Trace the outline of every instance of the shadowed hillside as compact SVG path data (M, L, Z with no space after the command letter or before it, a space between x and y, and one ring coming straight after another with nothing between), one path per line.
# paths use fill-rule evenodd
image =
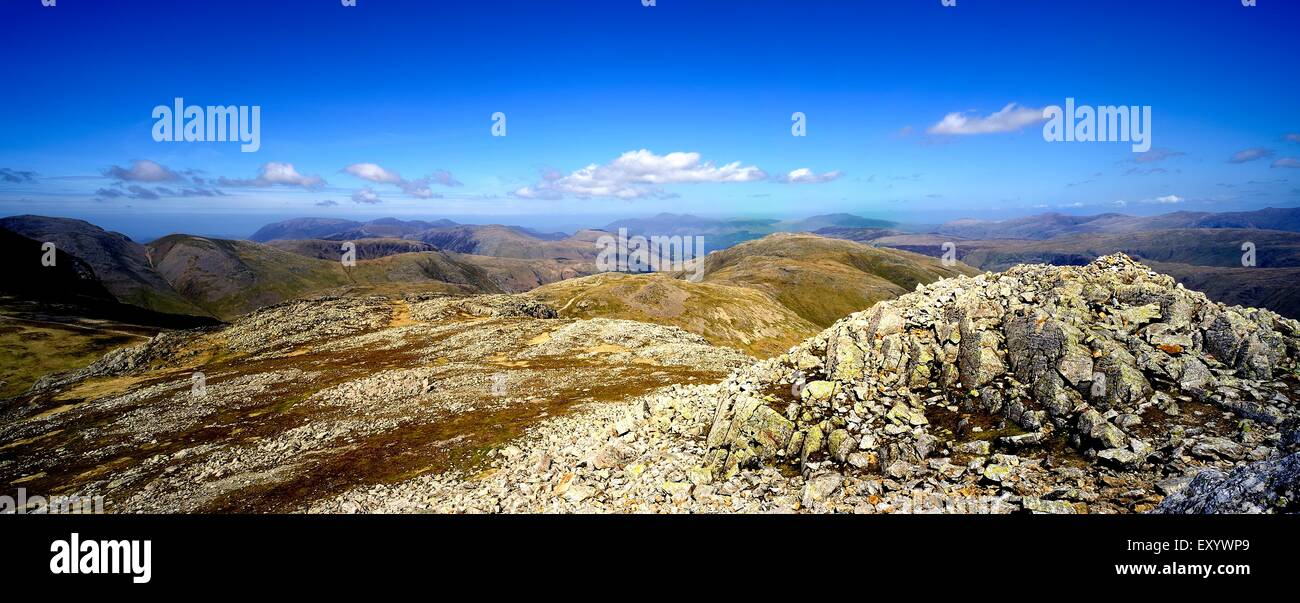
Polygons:
M82 367L117 347L140 344L161 330L172 328L187 328L216 324L216 320L188 315L164 314L118 302L99 281L90 265L61 250L56 250L54 266L42 265L42 243L0 227L0 256L11 258L4 277L0 282L0 399L21 393L47 373Z
M158 271L173 288L213 315L230 319L258 308L308 293L351 283L339 261L316 260L252 242L214 239L184 235L173 235L151 242L149 249Z
M117 301L164 313L211 315L208 311L193 303L170 286L164 278L155 271L146 247L121 234L107 231L85 221L29 215L0 219L0 226L37 241L54 243L59 250L69 253L88 264L98 279Z
M436 246L426 243L394 238L352 239L356 254L355 259L360 260L375 259L394 254L437 250ZM266 243L272 247L307 257L326 260L339 261L343 254L341 241L320 239L284 240L277 239Z

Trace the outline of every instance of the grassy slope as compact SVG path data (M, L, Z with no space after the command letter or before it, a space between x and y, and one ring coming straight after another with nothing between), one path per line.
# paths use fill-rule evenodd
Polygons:
M149 246L155 265L172 287L215 316L229 320L255 309L297 297L328 292L341 294L422 292L475 293L523 292L547 283L592 273L590 263L564 260L502 258L433 251L398 253L372 259L359 259L355 266L346 267L337 259L319 259L325 242L304 241L274 246L250 242L173 235L156 241Z
M529 294L557 308L562 318L616 318L674 326L702 335L717 345L735 348L759 357L767 357L778 354L820 330L817 326L805 320L764 293L752 289L712 283L693 283L663 273L645 274L602 273L597 275L554 283L534 290Z
M620 318L677 326L700 334L719 345L735 347L761 357L779 353L844 316L913 290L917 284L976 271L961 264L950 268L924 255L805 234L777 234L708 255L706 259L704 282L692 283L668 274L634 275L611 273L556 283L531 292L557 308L563 316Z
M141 344L158 331L154 328L137 326L106 320L96 320L44 314L34 310L50 307L43 304L37 309L29 302L21 302L8 298L0 298L0 399L21 394L43 375L54 372L80 368L89 364L104 354L119 347Z
M961 264L946 268L936 259L910 252L872 247L858 243L806 234L775 234L708 255L705 264L705 281L756 289L769 294L783 305L813 324L824 327L849 314L868 308L879 301L893 298L913 290L916 285L962 274L975 274L974 270Z
M172 235L151 243L149 247L156 267L172 287L206 310L227 321L257 308L316 291L350 284L340 262L312 259L256 243L205 238L182 235Z

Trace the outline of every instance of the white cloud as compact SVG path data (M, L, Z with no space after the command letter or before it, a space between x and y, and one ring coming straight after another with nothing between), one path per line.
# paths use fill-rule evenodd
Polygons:
M540 187L525 186L513 191L511 195L522 198L527 199L556 200L564 198L564 194L556 190L538 186Z
M345 167L344 171L359 178L377 183L384 183L395 184L403 181L400 175L396 172L390 171L374 163L357 163Z
M532 199L552 199L570 196L585 198L596 197L630 199L652 196L664 196L661 185L689 183L725 183L761 181L767 178L767 173L755 166L742 166L739 161L719 166L711 162L702 161L699 152L675 152L660 156L643 149L624 153L616 159L604 165L591 164L565 176L553 171L544 175L541 183L516 189L512 195Z
M309 189L318 188L326 182L318 176L313 175L309 176L298 173L293 165L288 163L268 162L259 169L259 175L252 179L231 179L223 177L218 180L219 184L225 186L251 186L268 187L277 185L298 186Z
M998 111L983 118L972 112L962 113L956 112L950 113L926 131L931 134L946 135L970 135L1000 133L1016 131L1045 120L1041 110L1010 103Z
M1141 201L1141 203L1150 204L1175 204L1182 203L1185 199L1179 196L1171 194Z
M167 182L181 180L181 175L158 163L150 160L143 159L132 161L130 169L114 165L104 171L105 175L122 181L143 182Z
M448 170L437 170L428 176L414 180L405 180L398 172L386 169L376 163L356 163L346 167L343 171L364 180L381 184L391 184L396 186L405 193L413 197L424 199L440 197L432 192L429 185L433 183L449 187L461 186L463 184L456 180Z
M263 166L258 179L269 183L304 187L309 188L319 185L324 181L317 176L307 176L298 173L292 164L271 162Z
M365 187L353 193L351 196L352 201L359 204L377 204L383 202L374 191L370 187Z
M779 175L775 177L776 181L795 184L804 183L823 183L832 181L839 178L843 175L841 171L832 171L819 174L814 173L810 168L798 168L784 175Z
M1300 159L1288 157L1284 157L1276 160L1271 164L1271 167L1300 168Z

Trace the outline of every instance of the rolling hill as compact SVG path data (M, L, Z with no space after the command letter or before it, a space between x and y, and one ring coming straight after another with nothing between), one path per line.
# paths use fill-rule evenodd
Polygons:
M710 254L705 258L702 282L689 282L682 273L634 274L608 273L546 285L528 294L555 307L562 317L615 318L677 326L708 338L713 344L740 349L760 357L771 357L836 320L885 299L892 299L912 290L919 284L975 271L961 264L946 268L938 261L923 255L804 234L777 233Z
M959 264L946 268L936 259L910 252L874 247L850 241L827 238L810 234L778 233L707 255L704 266L704 282L730 285L763 291L812 324L824 327L849 314L869 307L881 300L890 299L911 291L919 284L932 282L946 277L975 273L970 267Z
M308 258L272 247L251 242L207 238L187 235L171 235L151 242L148 249L159 274L177 291L212 315L228 320L258 308L310 293L351 283L340 262Z
M424 292L459 293L493 293L525 291L547 283L593 273L590 262L481 256L428 250L427 243L386 239L359 239L356 266L344 266L336 249L339 242L318 240L298 241L277 241L271 244L174 235L152 242L149 248L163 277L188 298L216 316L228 320L261 307L307 295Z
M636 274L611 272L548 284L527 294L552 306L563 318L614 318L674 326L703 336L715 345L739 349L757 357L768 357L783 352L796 343L818 331L819 327L804 319L763 292L743 287L713 283L696 283L664 273Z
M521 228L501 225L461 225L449 227L429 229L414 236L419 240L432 245L440 250L468 254L508 258L569 260L593 262L598 251L594 241L609 233L593 230L585 230L564 238L540 238Z

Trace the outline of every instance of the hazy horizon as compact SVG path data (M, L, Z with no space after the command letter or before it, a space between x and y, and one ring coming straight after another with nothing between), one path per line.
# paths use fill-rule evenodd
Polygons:
M828 214L849 214L864 218L886 220L914 228L936 226L949 221L967 219L998 221L1055 213L1080 216L1090 216L1110 213L1137 216L1150 216L1185 211L1224 213L1210 208L1202 209L1182 208L1163 211L1094 211L1042 210L1030 212L1011 212L989 215L952 215L948 217L936 211L929 220L919 213L892 217L882 213L839 211L814 214L760 215L716 214L708 212L673 212L572 215L449 215L437 214L397 215L378 213L333 215L308 212L301 214L262 213L237 215L196 213L174 214L103 214L61 215L37 212L19 212L0 214L0 218L22 215L35 215L84 220L109 231L119 232L138 242L144 243L172 234L185 234L217 238L247 239L265 225L292 219L311 218L343 219L364 222L387 218L430 221L445 219L468 225L496 224L528 228L538 232L571 234L582 229L598 229L618 220L649 218L664 213L719 220L742 219L797 220Z

